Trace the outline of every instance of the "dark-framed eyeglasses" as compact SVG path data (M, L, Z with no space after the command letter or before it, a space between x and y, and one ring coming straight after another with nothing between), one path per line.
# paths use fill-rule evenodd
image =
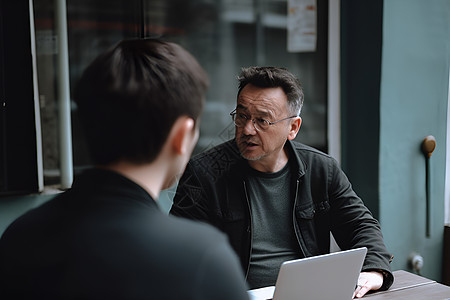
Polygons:
M251 119L246 115L242 113L237 112L237 111L235 108L230 114L234 123L236 127L245 127L248 121L251 121L256 131L266 131L270 126L282 121L293 118L298 117L297 115L292 116L284 118L283 119L272 122L262 118L255 118Z

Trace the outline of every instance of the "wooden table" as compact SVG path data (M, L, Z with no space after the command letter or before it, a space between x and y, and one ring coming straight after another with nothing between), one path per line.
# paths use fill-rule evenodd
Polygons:
M363 297L363 299L373 300L388 299L393 300L402 299L415 300L413 299L422 300L445 300L450 299L450 287L437 282L403 270L393 271L394 277L394 282L390 289L386 291L371 293Z

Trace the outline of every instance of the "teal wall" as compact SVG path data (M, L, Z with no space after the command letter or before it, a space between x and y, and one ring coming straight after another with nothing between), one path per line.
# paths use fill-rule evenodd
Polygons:
M386 243L395 256L392 266L396 269L408 269L408 257L412 251L420 253L424 258L424 264L421 275L437 280L441 280L444 219L444 194L447 108L450 52L450 0L385 0L384 4L380 107L380 148L379 171L380 218ZM420 150L421 143L426 135L435 135L437 146L430 160L432 215L431 238L425 238L425 159Z

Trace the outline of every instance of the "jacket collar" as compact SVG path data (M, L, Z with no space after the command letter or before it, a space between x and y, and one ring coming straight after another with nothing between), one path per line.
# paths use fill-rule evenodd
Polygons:
M302 160L297 151L296 152L294 148L296 143L290 140L287 140L285 144L285 148L286 148L289 154L289 162L295 169L297 173L297 178L301 177L306 173L307 167L306 163Z

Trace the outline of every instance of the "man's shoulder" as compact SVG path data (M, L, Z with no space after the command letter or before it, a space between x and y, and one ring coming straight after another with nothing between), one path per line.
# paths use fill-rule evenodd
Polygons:
M221 158L225 158L228 160L236 160L240 157L240 153L238 149L234 139L233 139L207 149L196 155L191 159L192 162L213 161Z
M226 238L224 234L214 227L206 223L170 215L164 216L165 222L161 222L173 242L182 244L186 242L197 248L203 248L203 249L209 245L213 245L222 243L226 244Z
M203 261L207 258L223 259L227 260L234 255L232 250L227 241L225 234L212 226L203 222L191 220L170 215L159 216L158 221L151 224L156 225L143 230L138 231L143 234L138 236L134 235L136 239L132 242L136 245L140 245L141 249L138 251L141 263L161 266L165 264L169 261L178 268L182 268L186 270L190 270L191 274L211 267L203 265Z
M325 162L336 161L333 157L326 153L318 149L304 144L296 141L291 141L292 148L300 158L303 158L309 160L313 159L314 160L327 161Z
M203 173L209 176L221 176L229 171L240 162L242 158L236 144L234 140L230 140L206 150L192 157L188 165L188 169L195 169L195 172L199 175Z
M328 157L329 155L322 151L318 149L308 145L302 143L297 141L291 141L292 148L296 151L301 152L307 154L313 155L326 156Z
M155 240L159 249L155 251L155 245L148 252L152 253L152 259L158 260L158 267L163 267L162 271L177 283L184 282L188 282L191 287L198 287L202 286L202 291L198 290L199 293L214 295L216 293L230 293L232 299L242 299L246 296L245 291L244 279L242 275L238 259L228 242L225 234L208 224L200 222L169 215L159 229L165 232L164 236L160 235L161 241ZM219 290L209 290L211 285L216 286ZM216 297L222 299L226 295L216 295Z
M294 141L290 142L292 151L295 153L296 161L298 164L300 173L323 174L329 172L337 172L340 168L338 161L334 158L328 154L320 150L310 146L297 142Z
M21 232L30 233L30 237L33 237L34 230L37 230L38 225L44 224L48 224L51 218L59 215L54 213L54 212L59 210L56 207L61 203L57 200L62 195L58 194L53 197L51 197L41 204L37 207L31 208L20 215L11 222L6 229L2 237L15 232ZM41 225L44 227L46 225Z

